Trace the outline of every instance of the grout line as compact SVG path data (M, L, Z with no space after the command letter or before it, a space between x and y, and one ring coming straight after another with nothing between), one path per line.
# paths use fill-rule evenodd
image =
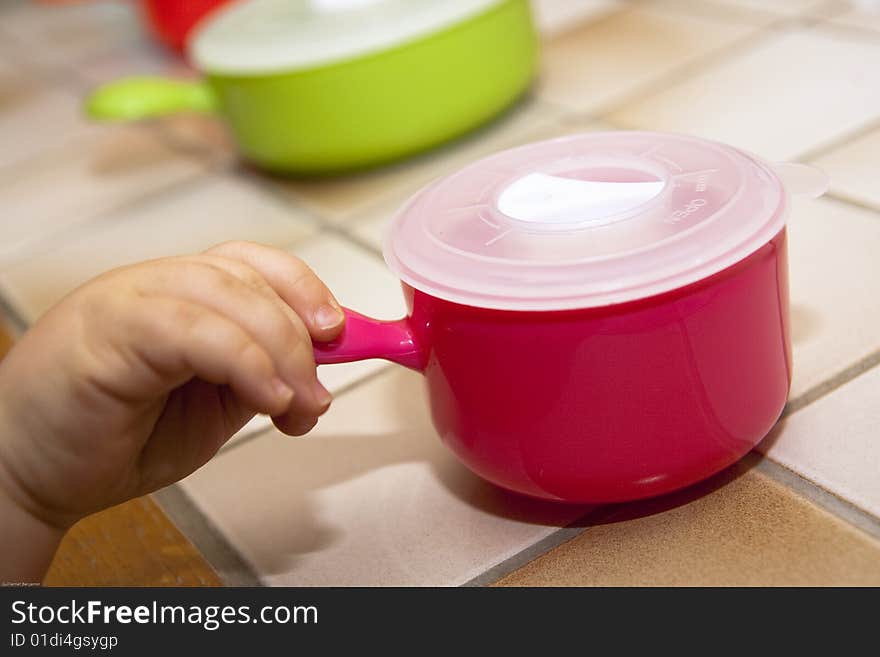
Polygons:
M809 14L820 19L824 22L832 21L852 8L852 0L826 0L824 3L818 4L811 9L807 10Z
M776 35L781 30L789 28L793 23L792 19L784 18L762 27L756 28L755 31L725 46L706 54L705 56L683 64L665 74L651 80L631 91L598 107L586 114L572 116L578 118L590 119L611 123L610 116L620 112L626 108L646 101L665 90L684 83L698 75L724 64Z
M832 201L836 203L855 207L856 208L876 214L880 214L880 208L851 196L844 193L828 191L823 194L822 198Z
M540 98L543 103L553 106L560 114L560 118L565 122L575 121L580 122L588 121L602 123L620 129L632 129L632 127L613 120L611 116L631 105L643 102L667 88L681 84L699 74L733 59L738 55L746 52L757 43L790 29L824 27L828 24L828 16L821 16L819 12L830 12L838 6L838 0L830 0L821 9L818 5L811 13L786 15L763 12L776 17L760 27L753 24L755 30L742 38L701 58L681 65L666 74L647 82L617 99L613 99L586 112L565 104ZM661 5L646 5L641 1L633 5L653 6L669 13L676 13L673 7L665 8ZM703 1L703 8L723 9L719 4ZM711 11L700 15L706 20L722 20L722 16L710 16ZM733 7L722 7L726 11L740 11Z
M851 525L876 539L880 539L880 519L863 510L806 478L774 461L769 457L765 456L754 466L756 470L796 493L835 517Z
M209 171L195 171L184 175L180 179L138 195L116 206L100 212L79 222L65 226L36 238L25 240L19 248L11 255L0 258L0 270L7 270L20 264L39 251L43 251L54 246L59 246L72 238L89 237L99 231L101 227L119 220L121 215L147 208L157 203L169 201L186 193L190 190L209 183L211 176Z
M797 160L806 162L820 158L834 151L844 147L880 129L880 118L874 118L847 132L824 143L815 146L797 155Z
M282 203L286 206L294 208L308 219L314 222L319 227L319 231L309 238L324 236L337 237L366 252L373 257L378 257L384 264L384 257L381 251L366 240L348 230L346 222L337 222L332 220L313 208L298 203L268 179L262 176L245 171L245 175L257 186L263 191ZM381 206L377 202L376 207Z
M836 517L880 540L880 520L798 474L783 467L757 451L744 458L758 458L755 468ZM591 510L586 515L483 572L461 586L485 586L493 583L545 553L574 538L590 527L583 526L585 520L591 517L597 510ZM780 419L784 418L802 409L847 383L866 371L880 364L880 350L877 350L831 378L816 386L787 403Z
M880 539L880 519L859 508L754 450L742 458L739 462L769 478L838 519L876 539ZM504 577L592 528L588 521L593 517L603 514L606 509L626 505L601 505L591 510L565 527L555 531L546 537L493 566L460 586L467 587L487 586L496 583Z
M236 450L240 447L276 429L273 424L264 427L255 429L248 433L241 436L233 441L228 442L218 451L218 455L223 454L227 454ZM341 396L346 394L376 379L389 373L393 367L389 364L382 366L379 370L370 373L346 385L341 387L333 393L334 401ZM305 436L300 437L290 437L293 439L309 439Z
M19 311L15 305L11 300L6 298L1 285L0 288L0 313L7 322L14 333L19 335L24 333L29 327L29 323Z
M174 484L153 493L153 497L172 522L178 527L185 537L193 543L227 586L264 586L255 570L228 540L222 532L185 492L179 484ZM388 373L393 368L389 365L341 388L333 394L335 398ZM227 443L217 454L226 454L267 433L275 427L269 426L243 436L231 444Z
M631 128L613 121L609 116L619 112L630 106L644 102L666 89L682 84L700 74L724 64L747 52L758 44L790 29L819 27L825 25L822 17L805 15L779 16L762 26L756 26L753 32L723 47L708 53L704 56L683 64L668 73L650 81L617 99L612 100L586 113L578 113L576 109L569 108L568 118L599 121L623 128Z
M197 506L179 485L175 484L153 493L152 497L185 537L193 543L227 586L244 587L260 587L265 586L253 568L227 540L222 533Z
M804 17L807 14L791 13L786 13L765 8L759 8L749 5L738 5L710 0L652 0L646 3L642 2L637 3L643 6L653 7L667 13L691 16L717 22L732 23L761 28L776 22Z
M811 388L786 404L780 419L787 417L819 400L864 373L880 364L880 348L860 359L843 370Z
M97 137L94 133L82 132L70 134L57 140L45 149L9 162L0 166L0 184L5 185L18 181L21 168L33 170L35 169L44 170L54 162L58 161L63 151L76 148ZM176 156L191 160L203 165L205 169L210 169L211 165L203 158L197 158L190 154L183 153L163 142L157 135L153 128L136 123L130 123L125 126L124 130L142 133L141 136L151 138L161 143ZM29 171L26 175L30 175Z
M488 586L498 581L507 575L517 570L530 562L575 538L588 529L580 524L585 518L590 516L591 512L567 526L554 531L547 536L510 557L502 561L460 585L462 587L483 587Z
M880 31L874 28L868 27L863 27L856 24L837 22L835 14L822 19L822 27L831 33L837 33L839 36L860 41L866 41L876 44L880 38Z
M84 91L83 87L77 82L83 79L76 69L77 64L87 63L89 58L71 63L65 62L61 64L51 61L22 57L20 53L33 49L33 45L25 40L13 30L0 26L0 37L7 40L16 47L5 49L4 54L8 55L12 62L26 71L27 77L36 78L42 85L51 85L53 89L81 99Z
M335 226L330 228L327 232L348 242L352 245L357 247L365 251L370 255L378 258L384 264L384 256L381 249L377 247L365 239L341 226Z
M263 193L271 197L283 206L292 208L315 223L323 232L333 227L332 221L321 213L306 204L297 202L281 189L281 183L269 176L255 169L247 168L237 157L233 162L231 170L236 176L246 179Z

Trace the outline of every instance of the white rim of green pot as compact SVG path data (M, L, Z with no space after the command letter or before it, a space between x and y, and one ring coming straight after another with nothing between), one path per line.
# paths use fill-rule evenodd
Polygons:
M210 74L225 75L259 75L306 70L384 51L433 34L466 21L512 0L250 0L223 8L204 21L188 40L188 52L196 67Z

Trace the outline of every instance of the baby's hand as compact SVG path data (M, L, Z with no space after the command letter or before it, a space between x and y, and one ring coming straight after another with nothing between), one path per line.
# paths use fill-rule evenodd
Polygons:
M163 259L113 270L80 287L51 310L27 333L0 365L0 494L49 527L65 529L85 515L175 482L201 466L257 412L270 414L279 430L296 435L308 432L330 405L331 396L317 380L311 339L326 341L338 336L345 318L332 294L304 263L281 251L249 243L228 243L196 256Z

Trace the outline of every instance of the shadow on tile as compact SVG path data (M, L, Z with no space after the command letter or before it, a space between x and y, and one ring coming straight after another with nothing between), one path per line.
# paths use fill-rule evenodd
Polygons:
M309 572L319 581L337 581L313 574L319 563L328 563L367 540L378 552L406 550L427 554L428 546L444 550L462 542L477 552L484 543L494 556L499 544L533 541L585 514L586 507L573 507L527 498L502 490L477 477L456 460L431 428L426 405L413 388L420 383L419 375L397 370L339 398L335 407L309 437L298 439L268 433L240 442L185 483L185 491L236 541L248 545L244 552L263 576L301 577Z
M765 458L756 452L751 452L739 461L716 474L684 489L653 498L626 503L601 506L592 510L570 526L583 528L616 523L657 515L690 504L715 492L739 479L758 465ZM765 441L777 434L785 420L779 422Z
M764 457L759 454L764 453L772 447L783 433L788 420L786 416L778 421L767 435L756 445L755 450L749 455L755 459L754 465L757 465Z
M530 498L507 491L483 480L459 463L433 434L421 442L411 432L403 431L370 436L330 435L302 439L302 446L297 451L297 461L303 467L291 466L291 477L297 478L297 484L281 504L267 506L253 521L270 525L287 522L293 517L298 530L276 535L273 550L278 559L275 563L265 564L271 572L288 572L297 555L326 549L335 543L342 532L324 523L317 508L315 493L345 483L386 467L408 463L425 463L429 468L433 479L458 501L485 514L519 523L556 527L565 527L572 518L583 514L585 507L566 505Z
M146 132L134 132L130 130L112 131L97 144L94 155L88 165L90 172L103 177L128 175L164 166L176 159L176 155L152 135Z
M422 383L418 373L394 369L343 395L308 438L295 439L269 432L238 443L184 484L186 491L268 583L329 584L344 582L409 582L465 581L474 576L473 559L479 556L491 567L565 527L575 528L607 525L639 517L653 516L691 504L735 482L761 461L754 455L691 488L651 500L599 507L564 505L523 497L492 486L467 470L442 443L431 425L428 408L418 390ZM436 554L445 554L443 577L437 574ZM339 572L340 564L352 564L350 571ZM387 574L372 572L389 564Z
M815 336L819 335L822 328L822 319L820 313L810 307L796 303L791 305L790 311L791 319L791 336L793 343L797 344L809 340Z

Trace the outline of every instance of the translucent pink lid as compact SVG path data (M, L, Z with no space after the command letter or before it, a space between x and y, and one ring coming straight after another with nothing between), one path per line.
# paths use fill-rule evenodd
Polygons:
M602 306L642 298L684 286L720 271L753 253L783 228L788 201L781 174L806 193L824 192L822 174L797 164L772 167L732 147L683 135L642 132L606 132L580 134L531 144L489 156L429 185L411 198L393 218L385 240L384 256L391 269L406 283L433 296L472 306L516 310L556 310Z

